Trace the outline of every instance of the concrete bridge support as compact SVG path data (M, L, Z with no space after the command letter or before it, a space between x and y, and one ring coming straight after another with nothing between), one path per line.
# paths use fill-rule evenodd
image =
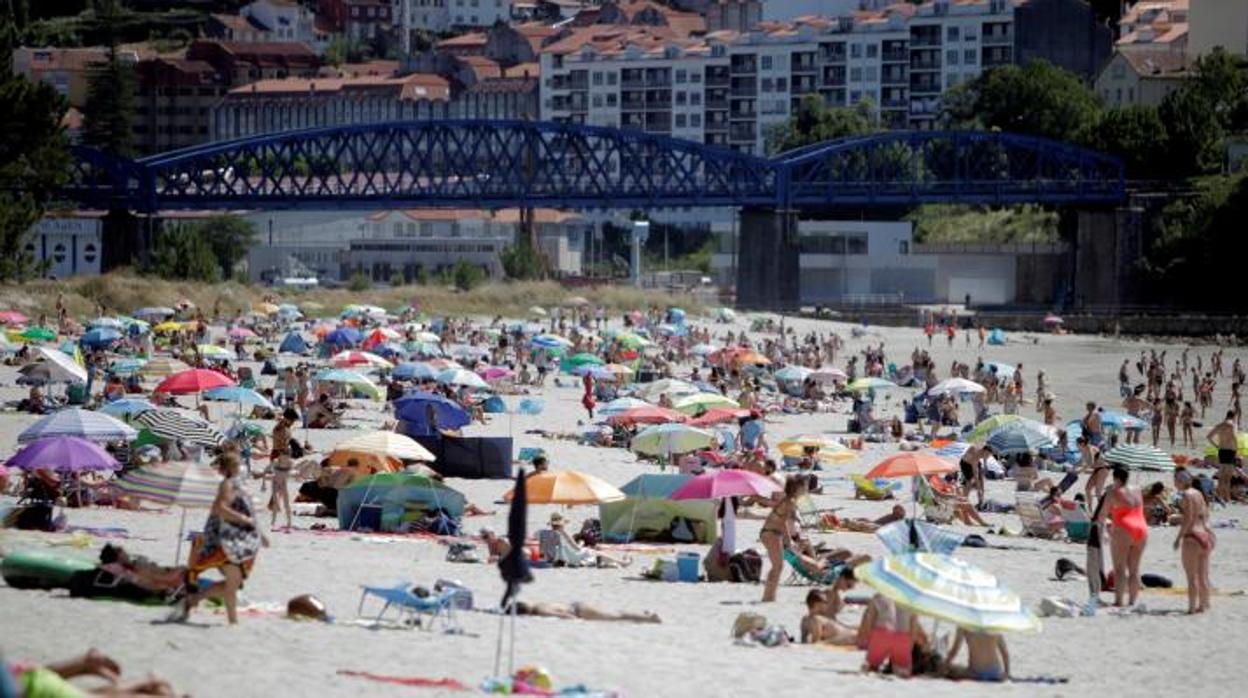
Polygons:
M1144 252L1145 212L1141 206L1128 206L1087 209L1076 209L1065 215L1062 224L1072 227L1067 238L1072 240L1072 275L1074 298L1067 301L1076 309L1116 310L1145 302L1139 264Z
M739 221L739 244L737 258L737 305L742 308L766 310L794 309L800 305L800 282L798 228L798 211L748 207L741 210Z

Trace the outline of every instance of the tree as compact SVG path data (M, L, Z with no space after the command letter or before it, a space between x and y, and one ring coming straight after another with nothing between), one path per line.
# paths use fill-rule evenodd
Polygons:
M116 155L129 156L133 154L132 122L134 111L134 82L133 67L122 64L118 51L119 35L123 9L119 0L99 0L95 7L95 14L107 41L108 55L104 63L93 68L89 76L87 97L83 110L83 142Z
M508 279L523 280L541 279L544 275L545 265L542 256L522 237L515 245L507 246L502 252L500 256L505 275Z
M258 236L255 227L250 221L234 215L221 215L210 218L196 226L197 231L210 248L221 270L221 278L231 278L235 267L247 254L256 241Z
M36 269L35 259L24 249L30 229L43 215L57 188L67 180L70 161L62 123L67 107L64 100L50 85L31 82L6 70L0 73L0 103L5 107L0 112L0 282L28 278ZM0 37L0 54L7 56L12 52L6 36Z
M174 225L162 226L157 235L148 264L143 268L143 272L166 279L218 282L224 277L211 246L199 226Z
M870 133L881 130L873 106L869 101L864 100L851 107L828 107L819 96L811 94L803 98L788 122L768 132L765 138L768 152L773 154L820 142Z
M361 271L357 271L350 279L348 285L348 289L354 292L362 292L371 288L371 280Z
M461 259L454 266L451 275L452 281L455 287L462 291L469 291L479 285L484 281L485 275L480 267Z
M1079 142L1095 123L1100 107L1096 97L1077 75L1042 60L1033 60L1023 65L1005 65L992 68L971 81L950 90L942 100L942 115L951 128L988 129L1041 136L1068 142Z
M1166 125L1153 107L1136 105L1108 110L1102 114L1089 135L1088 144L1092 148L1119 156L1123 159L1129 179L1160 179L1168 176L1174 171L1167 159L1168 137Z
M1224 131L1216 115L1199 92L1192 89L1182 88L1166 95L1159 110L1159 118L1166 124L1167 148L1166 164L1169 171L1178 176L1192 175L1216 170L1221 162L1221 147Z
M1248 242L1242 234L1243 221L1248 219L1248 173L1233 177L1210 177L1198 182L1199 193L1196 197L1179 199L1167 206L1161 217L1160 233L1149 248L1143 262L1144 271L1154 282L1149 286L1156 290L1158 299L1204 309L1242 310L1242 260L1248 252Z

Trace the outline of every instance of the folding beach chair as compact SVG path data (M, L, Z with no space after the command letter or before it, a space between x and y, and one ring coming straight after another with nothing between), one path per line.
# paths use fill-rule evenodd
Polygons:
M786 585L801 585L806 584L818 586L829 586L833 584L844 566L844 563L831 563L823 575L816 575L804 565L800 557L793 550L785 549L784 558L791 571L790 576L786 581Z
M1078 543L1087 542L1090 535L1092 523L1087 511L1081 505L1071 508L1062 508L1063 521L1067 537L1070 541Z
M861 475L850 475L855 489L854 498L875 501L890 499L894 497L893 490L900 486L900 483L890 483L882 484L878 481L866 478Z
M403 583L390 587L378 587L362 586L362 593L357 615L362 616L365 602L370 595L384 600L384 605L373 620L381 621L388 610L393 606L399 609L399 621L410 618L418 625L431 630L435 621L440 618L446 632L459 632L459 627L454 616L454 598L460 592L456 589L448 589L436 595L421 597L412 592L413 584ZM427 623L421 622L425 615L430 616Z
M798 518L803 528L807 528L819 530L826 530L828 527L823 523L824 513L834 513L839 508L819 508L815 503L812 497L808 495L804 495L796 501Z
M1040 496L1033 492L1018 492L1016 502L1016 511L1019 515L1025 533L1029 536L1046 539L1052 539L1058 537L1064 530L1064 525L1059 522L1052 521L1040 505Z
M575 551L570 549L561 535L553 529L546 529L538 532L539 553L544 560L553 566L579 567L594 564L597 558L595 554L585 551Z
M955 502L948 496L938 495L926 478L917 478L915 497L918 503L923 506L924 516L927 521L938 524L950 524L955 516Z

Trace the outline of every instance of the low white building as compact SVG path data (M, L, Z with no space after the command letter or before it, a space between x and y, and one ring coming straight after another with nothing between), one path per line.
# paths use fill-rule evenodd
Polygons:
M103 212L75 212L45 217L34 225L28 235L23 249L36 260L49 263L45 276L59 279L77 275L100 274L103 250Z
M410 29L423 30L436 33L444 33L454 28L475 27L487 27L499 22L507 23L511 20L512 10L512 0L395 0L394 15L396 24L401 25L406 24Z

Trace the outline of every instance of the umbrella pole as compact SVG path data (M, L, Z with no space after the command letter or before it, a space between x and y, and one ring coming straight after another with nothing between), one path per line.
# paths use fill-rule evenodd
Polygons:
M507 609L504 608L500 614L500 618L496 646L496 650L492 675L498 678L500 669L505 623L509 614ZM514 606L514 599L512 602Z
M180 507L182 511L181 513L174 563L176 567L181 559L181 549L184 536L186 516L187 512L186 507Z
M508 677L514 676L515 653L515 641L516 619L518 606L513 599L510 611L510 628L509 651Z

